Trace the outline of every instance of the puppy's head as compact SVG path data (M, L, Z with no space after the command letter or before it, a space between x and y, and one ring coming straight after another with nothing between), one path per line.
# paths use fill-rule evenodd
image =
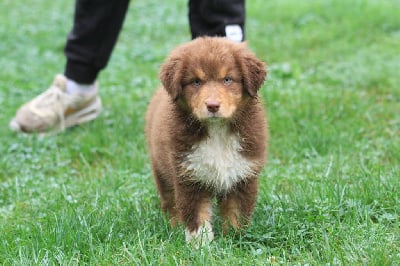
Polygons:
M224 118L229 119L235 112L243 101L251 97L256 97L258 89L260 88L266 76L266 65L261 61L248 49L244 43L235 43L224 38L218 37L202 37L180 46L173 50L161 68L159 77L164 87L174 101L184 108L189 109L198 120L206 120L212 118Z

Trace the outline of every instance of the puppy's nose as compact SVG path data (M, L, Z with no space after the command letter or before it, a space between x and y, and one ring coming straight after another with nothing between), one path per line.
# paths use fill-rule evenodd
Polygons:
M220 102L216 100L206 100L205 103L207 108L209 112L214 113L218 112L220 107Z

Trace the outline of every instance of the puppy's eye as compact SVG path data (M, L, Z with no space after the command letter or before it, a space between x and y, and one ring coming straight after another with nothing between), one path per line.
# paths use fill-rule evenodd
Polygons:
M231 77L225 77L223 80L224 85L230 85L233 81Z
M196 78L197 79L193 79L191 82L191 85L194 87L200 87L202 85L202 81L200 79Z

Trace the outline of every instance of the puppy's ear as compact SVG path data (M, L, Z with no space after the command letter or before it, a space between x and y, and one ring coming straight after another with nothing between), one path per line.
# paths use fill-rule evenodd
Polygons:
M164 87L168 93L174 101L178 98L182 91L181 79L182 75L182 63L180 59L176 57L171 57L166 60L166 61L161 67L159 74L159 77Z
M243 49L240 51L238 60L242 72L243 78L243 83L244 89L248 92L250 96L255 97L257 96L257 92L262 85L266 77L267 73L267 69L266 64L257 58L254 53L253 53L243 44Z

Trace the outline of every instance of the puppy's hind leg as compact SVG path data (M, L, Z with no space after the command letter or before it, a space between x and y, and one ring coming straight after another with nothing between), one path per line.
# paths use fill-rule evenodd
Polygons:
M170 223L172 227L176 226L178 221L178 217L176 208L174 188L167 183L161 176L160 174L155 171L154 172L154 178L156 182L158 192L160 197L161 203L161 207L164 213L168 215L169 215Z

